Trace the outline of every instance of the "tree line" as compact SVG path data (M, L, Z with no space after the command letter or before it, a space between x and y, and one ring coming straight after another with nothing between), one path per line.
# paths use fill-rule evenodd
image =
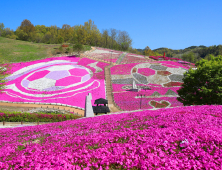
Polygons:
M44 25L34 25L28 20L26 19L22 21L20 26L14 31L9 28L5 28L3 23L0 23L0 36L13 39L33 42L37 43L56 44L61 44L65 43L78 44L94 46L113 49L118 50L124 51L132 49L132 40L129 35L128 32L114 29L115 28L106 29L101 32L99 30L92 20L85 22L84 25L79 25L71 26L67 24L63 24L62 28L57 27L56 25L48 27Z
M166 53L166 57L180 58L181 59L185 61L192 62L190 63L195 63L203 59L210 60L211 60L211 57L217 57L220 55L222 55L222 45L220 45L216 46L216 45L208 47L201 45L199 46L191 46L184 49L176 50L174 50L166 48L160 48L153 50L153 52L161 54ZM144 50L145 52L145 49Z
M183 49L178 50L174 50L166 48L160 48L152 50L147 46L143 49L138 49L132 48L132 40L128 32L124 31L117 30L113 28L100 31L91 19L84 23L84 25L78 25L72 26L65 24L60 28L56 26L57 25L48 27L44 25L34 25L28 20L26 19L22 21L20 26L14 31L9 28L5 28L4 24L0 22L0 36L8 38L39 43L53 44L57 44L70 43L76 45L78 48L80 44L85 45L107 48L122 51L126 51L137 54L148 56L163 56L164 51L167 57L179 58L188 62L195 63L203 59L210 60L211 56L215 56L222 55L222 45L214 46L207 47L202 45L198 46L193 46Z

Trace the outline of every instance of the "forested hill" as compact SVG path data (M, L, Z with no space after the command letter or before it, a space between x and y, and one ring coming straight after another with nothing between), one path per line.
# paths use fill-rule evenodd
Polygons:
M214 46L207 47L203 45L199 45L201 46L191 46L184 49L175 50L167 48L161 47L163 48L159 48L152 50L154 53L162 55L163 55L165 51L165 53L167 57L171 57L180 58L187 61L195 63L197 61L202 60L200 59L205 59L209 60L211 55L215 56L222 55L222 45L217 45L219 46L214 45ZM147 50L145 49L136 49L141 53L143 53Z
M198 46L191 46L184 49L176 50L171 49L167 48L160 48L152 50L147 46L143 49L136 49L132 47L132 40L128 32L114 29L115 28L106 29L101 32L97 27L92 20L85 22L84 21L84 25L77 25L71 26L67 24L63 24L62 28L60 28L55 25L50 27L43 25L34 25L28 20L26 19L22 21L20 26L14 31L9 28L5 28L4 24L0 22L0 37L18 40L27 41L35 43L54 44L54 45L59 44L60 46L65 45L71 45L70 48L67 48L67 53L73 45L79 46L80 45L94 46L111 49L148 56L163 56L165 51L166 57L181 58L179 59L193 63L195 63L201 59L205 59L209 60L213 54L216 58L218 55L222 55L222 45L214 46L207 47L202 45ZM4 49L1 50L4 51Z

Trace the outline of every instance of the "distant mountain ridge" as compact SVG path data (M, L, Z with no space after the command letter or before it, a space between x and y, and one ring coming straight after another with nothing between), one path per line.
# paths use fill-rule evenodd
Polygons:
M211 55L215 56L222 55L222 45L217 45L219 46L214 45L209 47L203 46L205 45L202 45L198 46L191 46L184 49L175 50L164 47L158 48L151 51L161 54L159 55L163 55L165 51L166 57L168 57L179 58L185 60L183 61L191 60L188 62L194 62L198 61L202 59L206 59L209 60L210 56ZM143 54L144 54L145 49L138 49L136 50L140 52Z

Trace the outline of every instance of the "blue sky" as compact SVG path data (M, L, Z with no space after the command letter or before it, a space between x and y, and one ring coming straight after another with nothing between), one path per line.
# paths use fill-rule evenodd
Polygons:
M1 1L0 19L0 23L4 23L5 27L8 27L14 30L19 26L24 19L30 20L33 25L43 25L47 26L56 25L61 28L63 24L68 24L71 26L83 24L90 19L96 24L99 30L114 28L123 31L127 31L133 41L131 47L143 49L148 45L152 50L154 49L164 47L174 49L183 49L193 45L197 46L202 45L209 46L222 44L222 0L114 0L110 1L94 0L40 0L36 1L24 0L10 0L8 1Z

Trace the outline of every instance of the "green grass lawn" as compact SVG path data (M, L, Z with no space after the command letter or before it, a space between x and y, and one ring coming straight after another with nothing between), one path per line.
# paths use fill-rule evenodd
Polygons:
M15 62L22 62L33 61L41 59L48 58L54 55L56 50L57 49L62 45L60 44L52 44L34 43L25 41L17 40L6 38L0 37L0 59L5 61L6 63ZM85 51L89 50L92 48L89 46L85 45L84 48ZM71 44L69 48L73 48Z
M35 43L17 40L0 37L0 56L4 61L8 63L13 62L19 62L32 61L40 59L43 59L51 56L53 51L55 47L59 47L60 45L61 44L53 45L49 44Z

